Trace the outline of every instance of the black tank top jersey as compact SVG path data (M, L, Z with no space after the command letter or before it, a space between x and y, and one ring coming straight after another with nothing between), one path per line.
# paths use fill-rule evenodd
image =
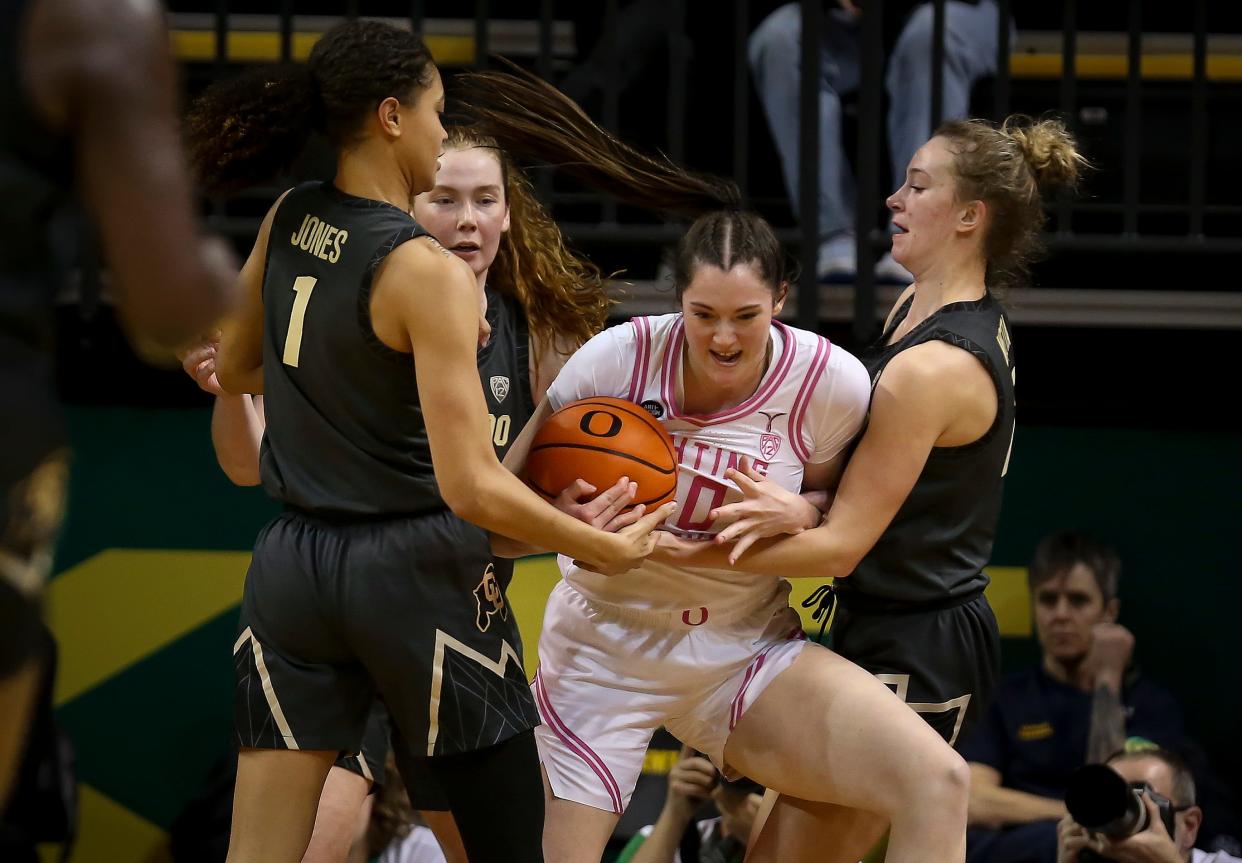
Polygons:
M933 449L922 472L888 529L849 578L837 582L845 600L861 605L872 599L882 604L951 605L982 590L989 581L983 569L990 559L1013 438L1015 415L1013 356L1008 321L999 303L988 293L982 300L949 304L935 313L894 344L887 344L894 330L910 311L913 296L903 305L865 363L875 386L888 362L903 350L934 340L946 341L973 354L989 372L998 393L998 411L993 425L981 439L965 446Z
M533 414L535 408L529 376L529 333L524 311L518 300L486 286L487 318L491 331L490 343L479 351L477 359L479 372L487 404L493 445L498 458L503 459L512 443Z
M413 358L383 345L370 324L370 300L374 270L399 244L428 233L405 212L386 203L344 194L330 183L312 182L295 187L279 205L271 229L263 288L265 322L263 355L266 428L261 454L261 478L268 493L292 507L331 518L415 515L444 507L435 479L416 383Z
M3 394L0 423L5 431L5 444L0 460L0 483L6 484L28 473L48 453L62 445L64 439L54 386L53 363L53 304L58 268L49 235L50 220L70 202L73 168L71 140L66 136L48 129L29 101L22 71L23 37L32 0L8 0L0 5L0 390Z

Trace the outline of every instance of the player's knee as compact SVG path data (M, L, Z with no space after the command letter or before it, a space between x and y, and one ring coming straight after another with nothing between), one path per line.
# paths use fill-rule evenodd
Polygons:
M942 815L960 814L964 819L968 803L970 778L969 767L963 758L945 743L935 752L920 760L916 776L911 777L912 783L907 790L912 805L934 806Z

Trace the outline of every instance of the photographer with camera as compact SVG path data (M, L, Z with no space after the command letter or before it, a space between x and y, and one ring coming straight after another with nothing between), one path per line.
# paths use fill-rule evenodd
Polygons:
M1095 778L1076 773L1066 800L1071 813L1057 824L1057 863L1080 863L1096 860L1116 861L1120 863L1242 863L1239 859L1222 852L1210 853L1194 848L1203 813L1195 803L1195 784L1189 769L1179 757L1161 748L1124 750L1110 758L1106 765L1122 779L1114 789L1090 780ZM1124 814L1107 824L1095 823L1111 803L1125 810ZM1080 824L1076 819L1093 822L1094 830Z
M679 760L669 772L667 794L663 808L655 824L643 828L620 853L616 863L742 863L748 838L762 800L763 788L747 778L725 782L709 759L683 745ZM714 804L720 817L695 821L695 814L709 798Z
M1071 774L1085 763L1098 764L1135 736L1171 749L1182 745L1184 738L1180 708L1167 690L1138 673L1131 663L1136 638L1118 622L1120 561L1116 551L1091 537L1075 532L1059 532L1042 539L1034 552L1028 575L1035 629L1042 652L1040 665L1010 674L1001 681L980 727L965 741L961 751L971 767L968 863L1043 863L1053 858L1055 822L1066 814L1063 800Z

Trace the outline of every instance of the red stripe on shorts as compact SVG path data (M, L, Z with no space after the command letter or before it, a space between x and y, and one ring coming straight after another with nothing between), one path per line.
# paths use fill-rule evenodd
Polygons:
M556 735L566 746L591 767L600 779L613 803L613 811L619 815L623 812L619 788L607 766L599 756L567 727L552 707L543 684L541 674L537 672L535 680L535 691L537 703L542 717Z

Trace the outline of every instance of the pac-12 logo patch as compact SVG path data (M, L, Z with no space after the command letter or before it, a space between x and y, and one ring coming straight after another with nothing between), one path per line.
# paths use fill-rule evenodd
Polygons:
M661 418L664 412L663 406L658 401L652 400L648 400L641 403L641 407L643 408L655 418L657 419Z
M495 375L490 378L490 389L497 402L503 402L510 389L510 381L507 376Z
M477 604L476 625L480 632L486 632L490 626L492 615L499 614L502 620L507 620L508 613L504 595L494 573L494 566L489 563L484 572L481 582L473 591Z
M777 454L781 448L782 440L781 436L771 431L774 420L786 414L784 412L776 413L759 412L757 412L767 418L767 426L765 432L760 435L760 453L765 461L771 461Z

